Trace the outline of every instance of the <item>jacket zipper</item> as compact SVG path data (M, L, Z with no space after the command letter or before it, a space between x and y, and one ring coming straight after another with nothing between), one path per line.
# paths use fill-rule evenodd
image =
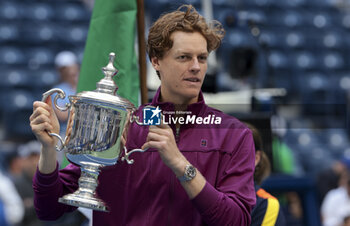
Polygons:
M174 175L172 175L170 179L170 183L169 200L169 206L168 221L167 225L169 226L172 225L172 217L173 209L172 211L173 203L174 185ZM180 136L180 126L178 127L177 128L175 124L175 140L177 144L178 144Z

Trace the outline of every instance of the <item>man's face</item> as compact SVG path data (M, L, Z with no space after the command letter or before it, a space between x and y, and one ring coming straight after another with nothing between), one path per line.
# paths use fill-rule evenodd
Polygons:
M61 70L60 68L61 72L62 79L70 84L74 87L76 86L78 82L79 72L79 68L78 64L73 64L73 65L62 67Z
M199 93L204 80L207 69L207 59L208 55L206 39L198 32L190 33L188 32L176 31L169 36L173 41L173 45L171 49L167 51L161 59L154 57L152 59L152 64L155 69L159 71L161 80L161 94L162 101L169 102L176 104L189 104L197 102Z

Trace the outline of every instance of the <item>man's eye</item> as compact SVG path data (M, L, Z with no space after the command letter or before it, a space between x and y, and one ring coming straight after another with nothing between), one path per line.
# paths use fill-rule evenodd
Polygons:
M207 56L200 56L199 59L201 61L206 61L207 60Z

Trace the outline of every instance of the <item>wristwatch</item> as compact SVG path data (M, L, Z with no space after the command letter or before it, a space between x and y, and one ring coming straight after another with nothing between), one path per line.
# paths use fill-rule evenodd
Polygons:
M188 164L187 166L186 164L184 175L180 177L178 177L178 178L180 182L189 181L191 180L196 176L197 172L195 167L190 164Z

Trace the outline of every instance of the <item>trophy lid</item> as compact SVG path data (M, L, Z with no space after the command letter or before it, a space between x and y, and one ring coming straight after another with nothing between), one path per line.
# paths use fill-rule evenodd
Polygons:
M130 109L135 108L133 104L128 100L119 96L116 92L118 87L112 78L118 73L118 70L114 67L113 63L115 58L115 53L111 52L109 55L109 61L106 66L102 68L103 74L104 72L105 77L98 82L96 86L97 87L95 91L84 91L79 93L75 96L70 96L74 99L77 99L81 100L86 99L90 102L92 101L96 102L100 102L108 104L112 104L123 108Z

